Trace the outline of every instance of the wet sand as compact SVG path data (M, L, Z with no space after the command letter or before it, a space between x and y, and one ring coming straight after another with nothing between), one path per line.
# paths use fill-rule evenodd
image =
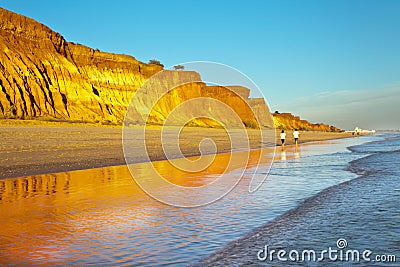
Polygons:
M16 123L12 121L1 121L0 126L0 179L84 169L121 165L126 164L122 146L122 127L110 126L99 126L80 124L54 123ZM184 156L195 156L200 154L198 146L200 141L205 138L210 138L215 141L217 148L217 154L245 148L247 140L242 139L231 147L228 134L222 129L193 128L187 127L181 132L179 142ZM161 144L160 135L161 127L154 127L146 131L146 144L148 156L139 153L129 160L133 163L144 162L150 160L154 161L166 159ZM300 143L315 141L351 137L352 135L348 133L300 132ZM264 130L263 134L271 137L268 142L261 142L258 130L248 130L249 142L252 149L275 146L273 139L273 130ZM135 139L135 131L139 134L142 130L138 128L131 128L130 149L136 149L143 143L143 139ZM293 144L292 132L287 131L287 145ZM166 129L166 135L172 135L176 129ZM212 146L208 145L203 152L212 153ZM280 144L279 135L277 132L276 137L276 144ZM171 158L178 158L180 154L174 153ZM234 130L229 135L234 136L239 133ZM162 143L168 143L169 138L165 138Z
M343 171L342 159L338 157L339 163L322 156L327 153L335 153L355 144L362 139L341 139L343 140L312 142L300 145L296 148L288 145L283 152L278 148L275 158L277 162L268 179L257 192L249 193L250 169L231 192L211 205L190 209L183 209L161 203L148 195L134 181L127 166L118 166L30 176L18 178L0 180L0 237L5 242L0 242L0 266L89 265L131 266L136 265L157 266L162 265L189 265L225 246L230 242L246 234L249 230L260 226L291 208L297 206L299 201L314 194L325 187L341 182L346 176L332 177L331 172L324 171L326 166L338 168ZM178 186L193 187L206 186L210 184L223 173L228 173L229 178L236 179L238 174L236 167L242 168L246 162L241 160L231 171L224 168L231 162L230 154L216 154L214 160L215 164L200 172L193 173L181 172L167 161L158 161L151 164L141 163L135 165L136 172L142 175L141 179L155 182L151 192L162 191L169 195L171 191L165 190L161 179L154 179L151 171L154 167L163 178ZM274 148L266 148L258 150L250 150L249 166L260 165L258 173L266 175L269 169L268 157L261 157L268 162L257 165L261 151L265 151L264 155L270 155ZM193 191L183 197L187 200L205 200L209 195L209 191ZM305 171L305 175L299 175L298 164L301 161L305 164L299 172ZM232 153L242 155L246 158L247 151ZM305 157L301 160L287 160ZM176 159L175 164L183 159ZM172 195L179 198L174 191Z

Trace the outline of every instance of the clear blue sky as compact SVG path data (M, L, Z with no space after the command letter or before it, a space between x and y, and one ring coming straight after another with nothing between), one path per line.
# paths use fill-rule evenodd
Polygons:
M400 120L389 114L399 113L400 89L400 1L337 0L333 1L152 1L49 1L3 0L0 6L35 19L60 33L68 40L106 51L129 54L144 62L154 58L159 60L166 66L195 60L220 62L238 69L246 74L261 88L272 110L289 111L315 122L321 121L335 124L344 128L353 128L357 125L364 128L400 128ZM376 105L375 98L381 99L382 103Z

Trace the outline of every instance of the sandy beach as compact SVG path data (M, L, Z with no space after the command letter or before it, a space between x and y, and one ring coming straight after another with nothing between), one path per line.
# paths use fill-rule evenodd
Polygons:
M231 256L230 252L238 250L223 249L227 245L295 207L303 200L316 194L325 188L351 180L355 176L346 170L350 161L359 156L346 148L369 141L377 140L375 136L357 138L346 138L329 141L311 142L299 145L297 150L288 144L283 152L278 146L272 170L267 162L258 165L256 177L262 177L269 172L268 178L256 192L249 193L249 176L255 168L250 168L231 192L212 204L190 209L166 205L147 194L135 183L127 166L115 166L0 180L0 222L3 226L0 231L3 241L0 246L0 265L39 266L49 262L53 265L84 265L90 263L101 265L132 265L157 266L161 263L182 266L193 264L205 257L207 261L201 261L198 265L207 266L208 262L219 264L212 255L216 252L219 260L222 254L228 265L234 265L241 255L246 262L257 263L257 250L264 246L265 239L244 243L245 252ZM140 163L135 165L136 171L145 177L152 178L150 164L164 178L176 185L196 187L212 183L223 171L230 158L228 154L217 154L215 158L216 165L199 173L180 172L167 161L158 161L151 164ZM186 195L185 199L203 199L209 196L208 192L200 193L196 191ZM298 222L289 218L285 224L280 222L271 229L280 229L283 224L291 227ZM274 148L250 151L256 160L261 151L270 151ZM332 201L328 212L335 211L339 201ZM153 189L164 191L164 187L155 181ZM233 169L227 177L235 179L238 173ZM320 212L321 205L311 205L316 210ZM307 230L311 220L305 220ZM336 240L329 239L329 244L335 244ZM323 240L325 230L317 241ZM322 211L321 220L327 219ZM314 225L321 225L321 221L315 221ZM343 210L349 210L345 202ZM273 242L274 247L282 244ZM175 255L170 258L163 255ZM340 194L342 200L347 198ZM293 231L300 229L294 226ZM304 235L309 238L314 235Z
M0 134L1 138L0 145L0 179L32 175L120 165L124 166L125 162L122 145L122 127L112 126L101 126L86 124L72 124L55 122L4 121L0 122ZM229 137L225 130L221 129L193 128L187 127L180 133L180 146L184 156L195 156L200 154L198 144L203 138L212 138L217 145L217 153L225 153L231 150ZM149 157L153 161L165 159L160 142L161 127L154 127L146 131L146 145ZM350 133L300 132L300 143L332 139L352 137ZM259 138L259 130L248 130L251 149L263 147L274 147L273 142L262 143ZM148 161L147 155L136 154L132 162L136 163ZM246 140L242 140L231 148L238 151L245 146ZM132 138L131 146L134 150L143 140ZM292 132L287 131L287 145L293 144ZM273 136L271 130L264 130L263 134ZM279 135L277 132L276 137L276 144L280 144ZM174 130L164 129L167 135ZM206 147L205 152L212 151L210 147ZM131 128L132 132L143 130ZM167 137L163 142L169 142ZM179 157L177 153L174 158Z

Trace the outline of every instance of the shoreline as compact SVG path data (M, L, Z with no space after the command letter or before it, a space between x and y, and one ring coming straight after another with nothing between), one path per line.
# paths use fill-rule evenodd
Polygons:
M368 195L363 197L375 206L375 210L380 209L387 203L391 203L382 192L388 190L396 191L396 181L389 177L396 175L391 173L383 175L387 181L377 185L376 179L381 176L378 170L371 167L369 159L378 157L387 153L396 153L395 149L389 152L378 152L370 154L368 150L360 152L363 156L349 161L349 168L343 169L356 177L327 187L313 195L302 200L294 207L257 227L240 237L227 243L225 246L202 258L191 266L238 265L246 264L251 261L259 263L272 262L268 257L262 260L257 258L258 252L268 246L270 250L276 247L304 249L313 249L314 241L319 239L318 248L322 249L334 245L338 239L343 238L350 240L352 247L362 248L364 244L377 243L376 238L382 230L384 223L378 227L371 227L372 231L378 232L370 238L365 237L365 224L363 214L367 214L371 209L370 205L364 205L359 200L359 196L364 192L379 191L372 196ZM381 144L385 139L374 141L369 141L354 146L361 147L367 144L377 143ZM382 248L388 253L393 253L393 248L389 250L388 245ZM386 163L385 167L390 169L391 165ZM379 241L386 241L387 235ZM326 220L330 223L320 223ZM394 184L388 186L389 181ZM340 236L336 233L345 233ZM381 220L376 220L378 225ZM355 229L353 224L358 224ZM309 240L310 235L314 240ZM382 196L379 200L376 196ZM294 264L300 261L293 261ZM353 167L358 164L358 168Z
M148 246L142 246L138 258L123 258L128 262L144 262L150 264L160 262L163 253L176 253L174 257L164 263L172 264L178 261L187 265L194 264L221 248L246 235L249 231L263 225L291 208L297 206L298 202L333 184L339 183L342 178L331 176L332 167L343 172L343 158L337 155L336 151L345 151L349 155L345 147L363 142L364 138L309 143L299 146L300 157L305 156L304 160L300 160L304 166L298 166L299 160L292 161L300 168L291 169L291 163L277 162L276 169L262 188L255 194L248 194L248 179L243 179L225 199L203 208L199 207L194 213L187 213L185 209L171 208L148 196L130 177L128 168L124 166L27 177L7 180L1 183L8 184L4 187L3 210L5 227L11 227L4 235L19 236L26 228L24 239L13 239L11 245L3 250L5 255L14 255L15 247L27 252L21 255L21 259L31 263L32 247L44 247L47 243L46 236L51 235L54 240L59 240L60 254L49 254L61 256L53 258L55 263L59 265L69 264L72 257L77 264L107 262L106 258L98 258L98 255L108 255L110 244L114 253L124 252L128 246L140 247L142 240L150 240ZM176 185L198 185L208 181L213 181L213 177L200 175L193 177L192 174L181 176L170 169L171 165L164 162L157 162L158 170L169 176ZM113 243L107 242L107 247L96 246L96 251L92 251L90 244L97 244L105 234L110 234L109 229L124 229L124 234ZM205 228L200 236L195 231L205 225L215 225L215 221L220 222L217 229L235 229L233 237L229 231L215 231L213 227ZM258 245L247 250L253 263L256 258ZM154 238L161 230L170 234L171 238L160 239ZM76 246L84 250L89 258L74 254ZM177 248L181 244L186 244L190 250L190 255ZM71 229L83 224L85 232L75 231L71 236ZM287 145L287 160L295 148ZM96 223L82 224L87 221L92 222L93 214L96 214ZM298 179L292 179L297 172L305 174ZM130 235L133 229L141 229L138 235ZM14 228L16 217L21 223ZM146 163L141 170L146 174ZM310 155L318 156L310 161ZM36 245L32 246L30 240L34 240ZM315 172L318 176L314 177L310 174ZM176 246L170 246L172 239ZM264 173L268 168L259 169ZM327 159L326 153L332 153ZM34 211L39 205L40 211ZM222 220L230 216L231 220ZM153 248L149 253L147 247ZM8 262L15 261L11 257ZM87 243L89 237L92 243ZM278 244L272 241L271 245ZM154 249L161 247L160 251ZM188 197L198 196L194 194Z
M10 125L0 121L0 134L2 138L0 142L0 179L14 178L26 176L64 172L113 166L126 165L122 143L122 126L104 126L57 123L51 126L40 124L26 125L28 124ZM187 127L180 134L180 146L185 157L200 156L198 145L203 138L210 138L216 141L217 147L216 154L239 150L245 147L246 140L241 140L231 148L229 140L230 135L235 135L235 129L228 134L222 129L216 129L192 127ZM160 140L161 127L149 127L146 131L146 146L148 155L136 155L130 159L130 163L139 163L149 161L166 160ZM310 142L355 137L348 133L308 132L300 132L300 144ZM248 129L247 133L249 137L249 149L257 149L276 146L279 150L280 144L278 129L275 134L275 145L271 137L268 143L261 143L258 135L260 131ZM132 149L138 149L144 140L137 140L131 139ZM205 154L215 153L210 145L205 147ZM287 138L286 145L294 145L294 140ZM263 130L263 133L273 136L273 130ZM165 133L173 135L174 129L166 129ZM130 131L141 131L141 128L132 127ZM179 158L180 154L172 154L172 158ZM291 136L291 131L287 131L287 137Z

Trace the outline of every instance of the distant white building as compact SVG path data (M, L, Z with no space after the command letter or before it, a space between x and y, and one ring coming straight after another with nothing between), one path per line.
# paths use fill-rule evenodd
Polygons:
M373 130L364 130L358 127L354 127L356 128L352 131L351 130L349 131L344 131L346 132L356 134L358 135L362 133L366 133L367 135L367 133L371 134L371 133L373 134L377 131Z

